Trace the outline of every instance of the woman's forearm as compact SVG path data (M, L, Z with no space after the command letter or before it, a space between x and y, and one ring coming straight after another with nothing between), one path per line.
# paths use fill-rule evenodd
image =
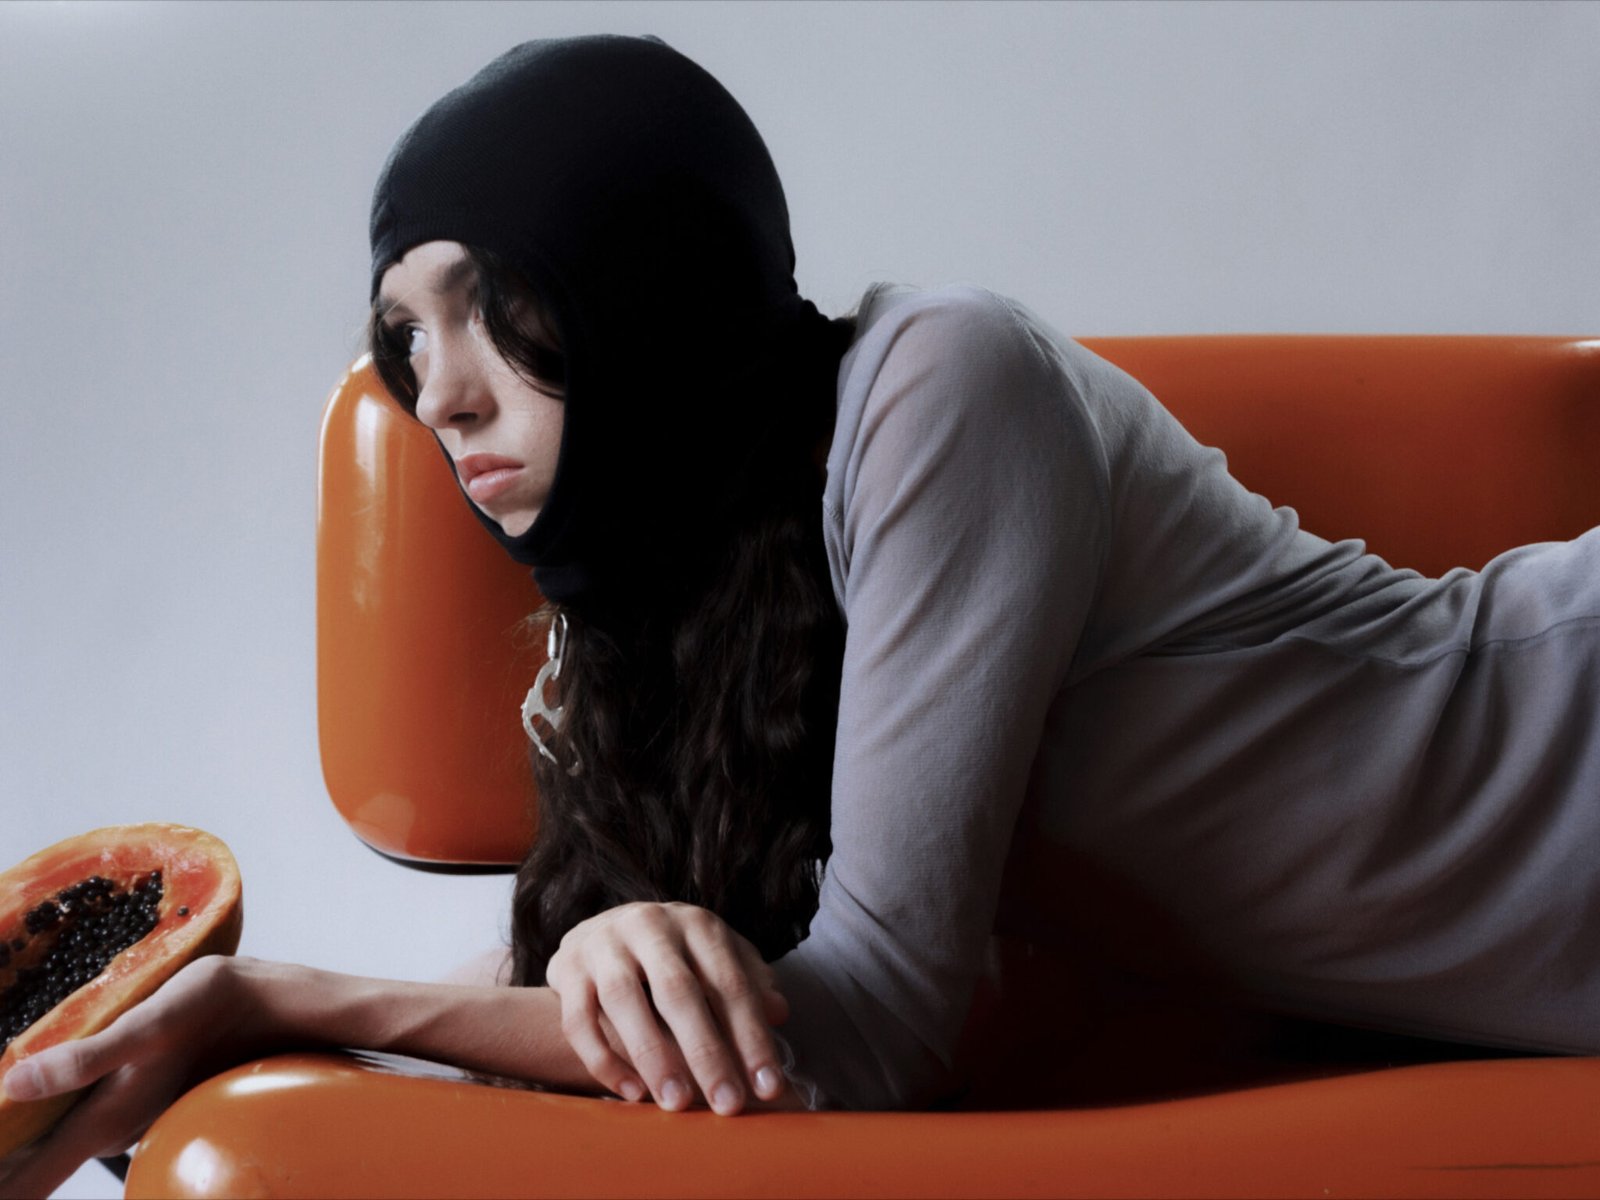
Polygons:
M316 1044L398 1052L571 1091L599 1091L561 1031L559 997L545 988L482 987L384 981L241 957L208 956L188 964L146 999L120 1015L104 1029L68 1043L46 1047L5 1071L4 1094L10 1101L32 1101L92 1088L51 1135L0 1159L0 1196L49 1195L87 1158L122 1153L196 1080L217 1069L289 1045Z
M257 1005L259 1016L274 1040L317 1043L404 1054L492 1074L541 1083L564 1091L602 1091L562 1035L560 998L546 987L511 988L404 982L360 977L283 963L238 958L235 963L247 999Z

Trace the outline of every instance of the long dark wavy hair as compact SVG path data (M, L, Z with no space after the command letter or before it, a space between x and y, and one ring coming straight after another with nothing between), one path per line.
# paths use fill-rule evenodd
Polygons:
M714 911L770 960L795 946L810 926L829 849L829 805L844 629L832 592L822 539L819 501L822 478L809 446L800 446L770 469L736 522L722 558L698 586L664 595L653 610L623 631L570 620L560 688L565 720L551 747L560 763L531 756L539 798L537 840L516 875L511 918L513 984L542 985L549 960L569 928L608 908L632 901L683 901ZM503 258L468 247L477 272L476 300L486 331L499 351L535 388L559 395L565 383L558 336L543 340L530 334L524 314L536 298ZM377 373L400 404L414 413L418 392L402 339L373 313L368 339ZM547 604L533 619L551 621L556 611Z

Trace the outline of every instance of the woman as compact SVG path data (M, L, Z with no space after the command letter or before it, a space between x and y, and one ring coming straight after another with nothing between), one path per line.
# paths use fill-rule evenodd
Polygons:
M853 319L827 320L797 294L783 193L760 139L734 101L699 68L654 39L590 38L520 45L429 110L397 144L376 190L372 226L373 357L391 390L437 437L479 519L541 584L560 653L528 706L542 833L516 884L508 986L395 984L248 960L198 962L103 1034L41 1054L6 1080L15 1097L101 1084L3 1186L125 1147L190 1078L271 1044L309 1040L401 1051L495 1073L682 1106L925 1106L960 1085L955 1049L993 930L1016 930L1069 947L1094 939L1082 917L1100 883L1133 893L1210 973L1278 1008L1453 1038L1554 1050L1600 1050L1600 961L1592 949L1600 823L1600 534L1505 554L1484 570L1429 580L1299 530L1295 515L1247 492L1138 385L1007 300L973 288L872 290Z

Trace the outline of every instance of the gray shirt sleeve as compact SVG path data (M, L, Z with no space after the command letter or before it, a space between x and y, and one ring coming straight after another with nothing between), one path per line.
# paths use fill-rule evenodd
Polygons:
M878 305L844 363L822 515L833 583L848 624L832 800L833 851L810 935L775 965L794 1014L784 1028L791 1076L814 1107L887 1108L926 1106L958 1085L954 1057L1002 893L1002 874L1025 796L1042 819L1029 832L1111 866L1194 932L1217 965L1270 1004L1402 1030L1551 1049L1592 1048L1600 981L1587 914L1600 911L1593 850L1600 825L1600 744L1595 737L1600 534L1511 550L1483 568L1431 580L1390 566L1355 541L1330 542L1300 529L1296 514L1248 491L1136 382L1000 296L954 287ZM1049 876L1028 904L1070 904L1072 891Z
M1103 449L1083 400L1005 300L974 288L931 293L875 322L846 360L823 509L835 584L847 626L832 799L832 849L816 915L804 942L774 964L794 1014L780 1032L792 1054L791 1075L815 1107L896 1108L925 1105L953 1087L954 1049L966 1017L998 902L1004 863L1049 705L1065 678L1095 594L1106 550L1108 489Z

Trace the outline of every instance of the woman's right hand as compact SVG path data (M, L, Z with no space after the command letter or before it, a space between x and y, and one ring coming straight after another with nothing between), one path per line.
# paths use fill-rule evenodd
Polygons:
M5 1096L14 1101L31 1100L92 1088L51 1132L0 1160L0 1200L50 1195L87 1159L124 1154L175 1099L198 1079L243 1059L268 1036L259 1019L260 1006L252 1002L252 980L264 965L250 959L207 957L186 965L150 997L122 1014L100 1033L44 1049L14 1065L4 1077Z
M760 1101L779 1101L787 1093L771 1028L787 1019L788 1004L776 987L776 975L751 944L708 909L681 903L632 903L612 908L570 929L546 968L546 982L561 998L563 1034L597 1082L629 1100L643 1099L646 1085L662 1108L675 1111L692 1104L695 1087L715 1111L728 1116L742 1109L751 1090Z

